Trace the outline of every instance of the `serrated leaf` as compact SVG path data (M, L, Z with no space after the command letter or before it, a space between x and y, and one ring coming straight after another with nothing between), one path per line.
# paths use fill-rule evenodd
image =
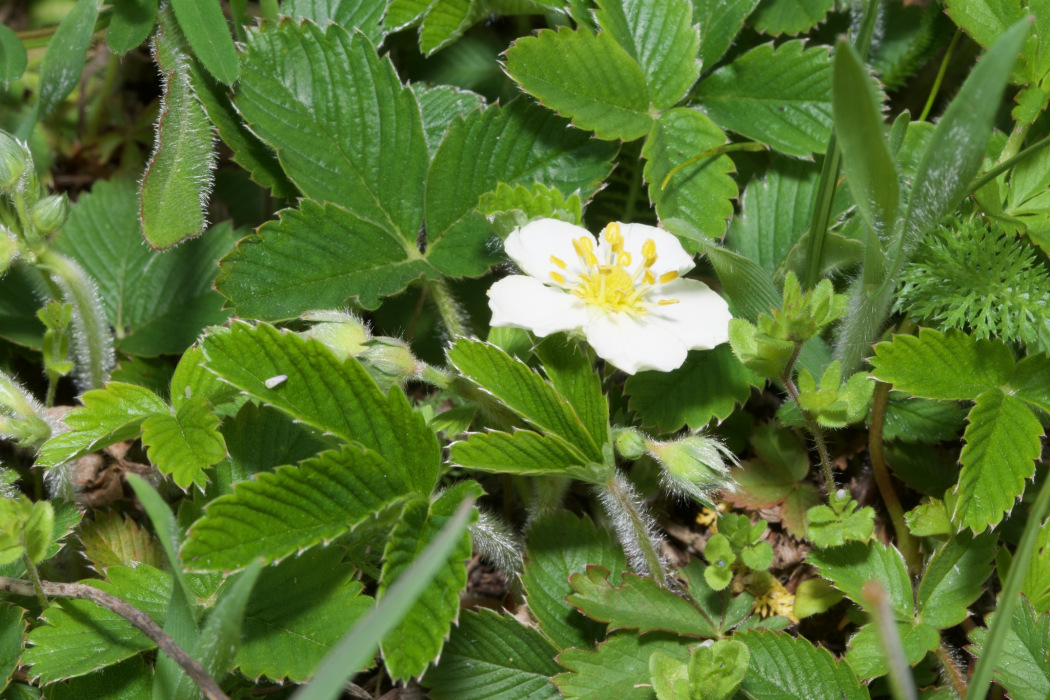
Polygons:
M619 587L609 580L609 571L599 566L587 566L585 572L572 574L568 580L576 592L566 597L566 601L592 619L607 623L610 631L622 629L637 629L639 634L655 631L673 632L682 636L716 638L719 633L716 625L704 612L649 578L626 572L622 574Z
M1036 614L1027 600L1022 598L1013 615L1010 628L1004 637L995 672L995 680L1003 685L1011 698L1042 698L1050 693L1050 613ZM979 658L991 624L989 615L986 628L976 627L970 633L970 639L977 645L970 650Z
M205 358L200 345L193 345L184 352L170 379L169 393L172 405L177 410L184 403L194 398L204 399L217 408L233 402L239 393L235 387L223 382L213 373L204 368Z
M10 684L4 692L3 700L39 700L43 697L40 689L36 686L31 685L27 683L16 682Z
M955 522L976 532L998 523L1023 493L1025 481L1034 474L1034 461L1041 453L1042 426L1031 410L1021 400L998 389L992 389L978 396L968 416L969 424L964 434L965 444L959 459L962 464L958 487L959 500L952 515Z
M582 207L579 196L576 192L567 198L560 192L538 183L533 186L531 190L520 184L513 188L502 183L494 190L481 196L478 206L478 211L490 219L498 236L502 237L530 220L537 218L555 218L576 225L582 225Z
M1046 379L1050 370L1050 357L1044 353L1036 355L1031 355L1018 362L1009 381L1009 385L1011 394L1044 411L1050 412L1050 388L1047 384Z
M184 490L193 484L202 490L207 480L204 469L217 463L227 454L222 436L218 431L219 419L213 412L209 403L203 397L185 401L174 413L158 413L146 418L142 424L142 440L147 449L147 455L163 474L170 474L177 485Z
M436 85L430 86L419 83L412 83L411 86L419 106L430 157L433 157L451 123L458 117L463 117L468 113L485 105L485 99L479 94L466 90L458 89L450 85Z
M588 518L581 519L567 512L553 512L533 520L527 532L527 558L521 578L529 610L538 621L540 628L559 649L575 646L589 648L605 635L605 626L586 618L564 600L565 596L574 592L568 581L570 574L584 571L588 564L602 566L614 576L619 576L627 569L625 557L621 549L612 545L609 535L606 531L597 529Z
M693 22L699 24L701 38L699 52L703 69L710 69L724 55L743 26L744 21L759 4L759 0L740 0L730 3L726 3L719 0L693 0Z
M692 10L689 0L662 0L658 2L643 0L601 0L595 15L599 24L635 61L641 68L648 86L651 102L656 109L663 110L674 106L685 94L700 75L700 66L697 56L700 43L700 35L690 19Z
M464 31L486 14L486 7L475 0L437 0L426 13L421 25L419 35L420 50L428 56L458 39Z
M436 482L440 461L440 450L435 435L426 425L422 416L412 410L403 393L395 388L385 397L358 361L352 358L340 362L324 344L264 325L253 327L238 322L227 332L209 335L202 345L208 367L228 382L313 427L359 443L405 471L408 483L420 493L429 493ZM271 387L267 385L268 379L285 376L285 381Z
M157 15L158 4L152 0L116 0L112 3L113 11L106 33L106 42L115 53L122 55L139 46L147 39L155 24Z
M549 679L562 669L553 659L558 650L536 630L523 624L510 614L498 614L482 607L477 611L464 611L443 650L439 663L428 670L422 683L430 687L428 695L436 700L539 700L558 697L558 692Z
M981 595L982 585L992 571L992 561L996 547L995 537L991 535L973 536L964 530L940 546L928 563L916 593L918 619L938 629L945 629L960 623L969 616L968 608Z
M112 444L139 437L141 422L151 414L167 412L168 408L161 399L147 389L134 385L111 381L105 389L91 390L80 397L84 405L67 413L63 419L70 430L53 438L42 446L37 461L38 466L51 467L79 457Z
M24 73L27 65L28 59L26 48L14 30L5 25L0 25L0 81L6 88L7 84L20 79Z
M0 604L0 692L7 686L13 673L19 665L24 649L26 629L25 610L12 604Z
M865 700L870 697L866 686L860 684L847 663L835 661L827 650L815 648L807 639L772 632L751 631L735 635L734 639L746 644L751 654L749 668L741 686L741 691L751 698L772 700L786 697L807 698L811 700Z
M954 439L964 424L966 410L954 403L934 401L918 398L903 397L899 396L890 396L886 409L883 436L885 440L899 440L906 442L934 443Z
M645 77L640 67L608 32L594 34L584 31L575 31L562 27L558 31L544 30L536 35L519 39L506 53L506 71L526 91L550 108L571 118L576 127L595 132L598 138L629 141L645 135L650 129L652 118L649 114L649 95Z
M323 27L329 22L340 25L352 33L355 29L361 31L372 43L377 45L382 41L384 33L380 22L385 10L383 3L371 2L367 0L285 0L281 6L281 14L297 20L308 19Z
M760 387L764 381L740 363L728 345L724 344L711 350L691 351L682 367L669 373L642 372L628 378L625 389L630 396L630 408L636 412L644 425L656 427L662 433L675 432L684 425L694 430L704 427L714 418L722 421L731 413L736 405L746 400L753 386Z
M67 222L55 239L55 248L77 260L97 284L107 319L118 331L117 347L127 353L149 356L181 353L195 340L206 326L223 323L229 315L222 307L222 297L211 288L217 273L214 262L233 247L235 233L228 224L217 225L199 240L187 241L174 250L159 253L142 245L135 184L125 179L95 182L91 192L80 196Z
M883 586L897 620L910 621L914 617L915 607L910 578L902 556L893 546L888 547L876 542L850 542L843 546L830 549L811 551L807 560L819 569L821 575L830 580L856 603L863 604L862 588L870 581L877 581Z
M805 49L802 41L791 41L774 48L770 43L758 46L712 74L702 81L697 91L706 112L719 126L770 145L775 149L791 155L806 157L826 150L832 127L831 62L827 49L823 47Z
M664 187L665 180L672 171L692 157L725 144L726 136L707 116L693 109L677 108L664 112L655 123L642 149L642 155L647 160L643 173L649 184L649 194L661 219L680 218L711 238L719 238L724 235L727 222L733 215L732 200L738 195L738 189L730 174L736 167L725 154L703 159L686 167L674 174Z
M472 434L464 441L453 443L450 448L450 460L465 467L497 473L506 473L523 475L562 474L571 466L585 466L590 461L581 455L578 451L558 437L545 436L529 431L517 431L512 434L494 431L493 432Z
M603 393L601 379L595 372L591 351L560 334L556 334L539 343L535 351L551 384L571 405L596 444L601 447L610 441L609 414L608 401Z
M463 374L480 385L513 410L537 426L565 440L590 460L601 462L603 458L601 449L592 438L567 400L526 365L493 345L459 337L448 352L449 361Z
M192 525L182 549L182 559L189 569L201 571L234 570L242 568L255 559L274 561L317 544L329 541L410 494L412 487L401 465L388 463L374 452L347 445L342 450L324 452L296 467L284 466L271 473L261 473L256 480L238 483L231 495L219 497L210 503L203 518ZM295 493L295 499L288 499L288 493Z
M144 238L154 249L167 249L185 239L199 236L205 228L205 211L213 181L213 172L216 160L211 124L191 84L187 47L170 9L166 8L159 15L161 30L154 41L153 56L165 85L156 130L155 145L140 186L140 216ZM184 4L195 7L197 3L192 0L183 0ZM215 9L221 13L216 2Z
M861 679L870 679L886 675L890 671L885 649L875 624L868 624L863 627L850 639L849 648L844 658ZM896 627L896 633L899 638L904 659L908 664L913 666L921 661L927 653L936 649L940 643L940 635L934 626L917 622L898 622L894 623Z
M952 400L974 400L990 388L1006 385L1013 371L1013 358L1008 347L1000 340L978 340L956 329L951 329L944 333L931 329L921 329L918 336L898 335L892 341L879 343L875 348L875 355L870 361L874 368L873 375L878 380L892 383L895 389L930 398Z
M625 700L648 700L653 697L649 674L649 658L655 652L661 652L684 662L688 661L689 655L688 639L661 633L654 633L640 636L632 632L615 633L593 651L578 649L568 649L559 654L557 662L570 671L555 676L552 680L564 697L577 698L614 697Z
M1028 597L1037 613L1050 612L1050 528L1044 522L1037 539L1035 552L1025 576L1021 591Z
M122 617L89 601L77 600L60 600L52 603L42 617L47 624L33 630L28 637L32 647L27 648L23 662L31 666L30 676L48 683L74 676L81 676L131 657L156 645ZM109 582L92 580L86 583L119 597L148 615L159 625L163 626L172 590L171 576L145 565L140 565L134 569L114 566L108 570Z
M795 35L807 31L823 21L835 0L763 0L751 17L751 24L756 30L769 35L776 36L783 34Z
M443 566L406 615L383 639L381 646L386 667L392 678L403 679L421 675L429 663L440 654L449 633L451 623L459 616L459 591L467 584L466 561L470 559L472 552L470 532L464 532ZM420 499L407 503L387 542L384 552L384 562L377 599L381 602L390 587L426 549L453 515L464 498L478 499L483 493L482 488L474 481L462 481L444 492L432 504Z
M82 527L79 538L84 550L83 554L97 571L104 574L109 567L114 566L133 567L139 564L144 564L158 569L164 567L164 555L148 530L140 528L135 520L123 518L116 510L96 514L95 519Z

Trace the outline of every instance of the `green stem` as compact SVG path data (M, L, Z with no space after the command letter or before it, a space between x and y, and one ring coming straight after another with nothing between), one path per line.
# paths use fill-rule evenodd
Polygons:
M793 380L793 370L802 349L802 343L796 342L794 351L786 366L781 378L787 392L798 408L804 419L808 429L814 439L819 455L828 498L830 499L835 492L835 485L834 474L830 456L821 426L813 418L802 406L799 400L799 391Z
M655 523L645 510L644 506L625 476L617 471L611 479L599 488L600 500L615 528L633 568L640 574L648 574L662 584L666 581L667 575L664 562L658 551L658 540Z
M1025 576L1032 560L1038 536L1050 505L1050 474L1047 474L1034 504L1029 513L1025 528L999 597L994 619L982 645L982 651L967 689L965 700L984 700L988 692L993 673L1003 648L1003 643L1012 625L1013 612L1018 603Z
M1018 154L1032 124L1017 124L1013 130L1000 156L1000 160L1006 161Z
M434 303L451 338L469 336L470 334L462 309L453 297L450 289L444 280L431 280L426 283L426 288Z
M47 610L49 606L36 566L29 556L27 552L23 551L22 556L22 560L28 576L33 586L33 588L40 603L42 610ZM24 532L23 531L22 542L24 551L25 541Z
M951 654L942 639L935 652L935 654L944 672L944 676L951 685L957 697L961 698L965 696L967 691L967 685L965 677L952 658Z
M926 121L938 94L952 55L962 35L962 28L957 28L943 58L937 75L927 100L921 113L918 119L921 122Z
M1050 136L1047 136L1021 151L1004 160L987 173L974 182L970 187L969 194L972 195L997 177L1011 168L1018 163L1033 155L1048 145L1050 145Z

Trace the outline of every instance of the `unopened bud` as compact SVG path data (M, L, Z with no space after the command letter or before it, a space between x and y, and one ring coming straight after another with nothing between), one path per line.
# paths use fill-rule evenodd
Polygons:
M357 356L381 386L385 386L395 383L399 384L416 375L417 371L417 364L416 359L406 343L395 338L385 337L377 337L368 342L368 346Z
M0 190L14 188L22 177L29 164L29 154L25 146L9 135L0 130Z
M369 333L363 321L352 314L341 311L329 310L308 312L301 317L305 320L316 323L309 330L304 332L303 336L315 339L327 346L338 356L351 356L359 354L366 349L366 344L369 339Z
M635 460L641 457L646 452L646 442L642 434L635 430L630 428L623 428L614 430L614 444L617 453L626 459Z
M683 439L669 442L647 442L648 451L663 467L665 488L673 493L691 496L702 502L709 501L708 495L712 490L729 487L732 483L728 477L729 463L735 460L732 455L718 440L702 435L692 435Z
M34 204L30 212L31 219L38 231L45 234L57 231L62 227L68 218L70 210L69 198L64 194L59 195L50 195L41 199Z

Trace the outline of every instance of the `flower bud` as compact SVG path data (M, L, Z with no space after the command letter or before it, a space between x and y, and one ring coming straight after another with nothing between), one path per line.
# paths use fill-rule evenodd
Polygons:
M378 337L369 341L364 351L358 354L358 358L377 382L384 389L395 383L399 384L416 375L417 371L417 361L406 343L398 339L389 337Z
M307 312L302 315L302 319L316 323L308 330L301 334L305 337L316 339L331 349L339 357L356 355L365 350L369 337L369 333L363 321L352 314L341 311L329 310Z
M697 433L680 440L662 443L653 441L647 443L648 452L662 465L664 486L672 493L691 496L701 502L708 502L710 491L730 487L732 483L728 477L729 463L735 460L731 453L717 440Z
M13 189L18 183L29 165L29 156L28 151L24 145L0 130L0 190Z
M629 428L614 429L614 444L617 453L626 459L633 460L639 459L646 452L646 442L644 436L636 430Z
M39 232L47 234L57 231L63 226L69 216L70 206L68 198L64 193L60 195L50 195L41 199L34 204L30 212L30 216L34 225Z

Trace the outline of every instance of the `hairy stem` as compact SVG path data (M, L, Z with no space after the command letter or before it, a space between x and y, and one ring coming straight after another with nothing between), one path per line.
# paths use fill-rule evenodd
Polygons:
M610 518L624 547L628 560L636 571L641 574L648 574L662 584L666 581L667 575L665 564L659 553L659 541L654 521L646 511L638 495L622 473L617 472L608 482L598 487L600 500L606 512Z
M937 658L943 670L943 675L950 684L957 697L961 698L965 697L967 690L967 685L965 676L956 664L951 655L950 651L946 646L942 639L935 652Z
M835 479L830 456L821 426L813 418L802 406L799 400L799 391L793 380L793 372L802 348L802 343L796 342L795 349L784 370L781 379L788 394L798 408L804 419L808 429L814 439L819 455L827 493L829 500L835 492Z
M121 616L153 641L167 655L178 664L199 687L208 700L229 700L215 681L196 660L191 657L145 613L117 597L86 584L70 583L59 583L43 581L39 583L44 595L55 597L88 600ZM29 582L20 579L0 577L0 590L18 595L29 596L34 595L34 586Z
M28 555L28 552L23 551L22 560L28 576L32 584L33 589L41 605L42 610L46 610L49 606L47 599L45 595L36 565ZM25 545L24 532L22 538L23 550Z
M431 297L451 338L469 336L470 332L462 309L453 296L445 280L432 280L425 283L426 291Z

